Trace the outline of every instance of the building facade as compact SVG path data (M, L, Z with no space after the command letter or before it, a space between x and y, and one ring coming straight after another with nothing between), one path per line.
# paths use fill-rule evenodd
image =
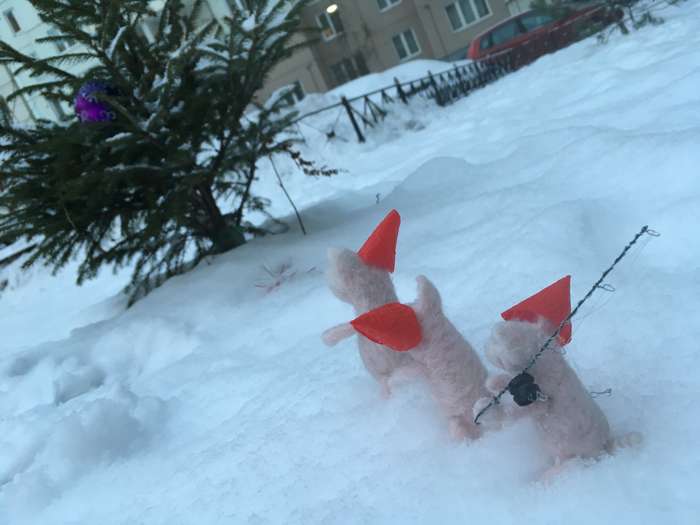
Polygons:
M36 40L48 36L58 34L56 28L42 21L33 7L27 0L0 0L0 39L8 43L23 54L38 58L42 58L64 52L68 53L79 51L75 45L48 43L37 43ZM67 118L72 109L46 100L39 95L18 97L9 102L5 102L9 95L24 86L36 83L37 79L31 79L25 74L14 75L9 67L0 65L0 103L6 103L16 121L29 122L39 119L60 120ZM228 0L205 0L201 16L203 24L215 18L221 20L230 15L231 9ZM66 68L71 72L77 74L83 69L89 67L85 63ZM152 29L147 21L142 28L147 37L153 38ZM152 0L149 5L157 10L164 4L164 0Z
M52 49L52 44L37 44L34 40L51 35L52 28L43 23L36 12L28 2L21 0L0 0L0 39L8 43L24 54L40 58L64 50L60 49ZM63 108L56 107L39 97L18 97L8 104L15 119L19 121L29 121L39 118L48 118L57 119L62 118ZM4 65L0 65L0 96L4 100L9 94L30 83L36 83L36 79L29 79L25 74L13 75L10 68Z
M313 0L303 13L303 26L318 29L319 35L310 46L302 49L274 70L258 97L261 102L282 87L292 85L291 101L303 98L306 93L322 92L368 73L381 71L416 58L451 60L465 58L467 49L474 36L504 19L525 9L529 0ZM0 0L0 37L22 52L39 58L60 52L71 50L64 45L60 47L53 43L37 44L34 40L51 34L55 29L41 21L28 0ZM30 121L38 118L63 119L70 110L37 96L17 98L9 104L14 118L20 121ZM4 98L30 81L22 75L13 75L7 67L0 65L0 97ZM230 0L206 0L202 23L215 19L222 20L230 14L234 2ZM144 33L152 35L152 29L144 23ZM157 9L162 0L153 0L152 5Z
M324 91L370 72L379 72L415 58L450 60L466 58L467 49L474 36L496 23L522 11L521 4L530 0L315 0L304 11L304 26L320 29L320 36L310 49L310 56L290 58L284 77L272 75L261 95L262 99L284 84L297 84L299 93ZM313 59L314 76L305 74L300 62L309 63L309 58ZM303 74L294 76L295 70Z

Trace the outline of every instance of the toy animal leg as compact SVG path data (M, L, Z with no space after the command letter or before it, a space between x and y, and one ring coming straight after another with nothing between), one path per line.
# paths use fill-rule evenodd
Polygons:
M503 404L494 404L482 414L482 409L486 408L492 402L492 398L488 397L484 397L477 400L478 401L474 404L472 416L475 418L481 413L477 427L487 430L498 430L501 428L504 421L509 416L504 409Z
M605 445L605 450L608 454L612 455L620 449L639 446L643 441L643 437L641 433L637 432L632 432L622 436L608 439Z
M497 394L508 386L512 378L511 376L504 374L498 374L500 375L491 376L487 378L485 385L488 391L494 394Z
M389 382L390 377L389 375L385 375L378 378L380 389L380 395L383 399L387 399L391 397L392 391L391 386Z
M547 485L551 484L556 477L563 471L565 466L565 462L558 458L557 458L553 464L543 472L540 476L540 481Z
M461 441L467 439L472 440L481 437L481 429L474 423L463 416L456 416L449 419L449 431L451 436L454 440Z
M555 457L552 465L551 465L541 473L536 480L546 486L548 486L555 482L558 477L566 470L570 468L577 463L582 466L585 466L581 459L576 457Z

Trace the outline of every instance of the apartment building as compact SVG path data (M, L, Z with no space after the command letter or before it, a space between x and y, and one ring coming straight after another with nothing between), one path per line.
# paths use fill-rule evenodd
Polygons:
M321 32L320 39L310 48L320 77L309 78L306 74L295 77L292 72L302 70L295 66L296 56L288 61L286 73L282 79L272 75L261 96L266 96L284 84L295 84L297 98L308 92L324 91L370 72L378 72L416 58L452 60L465 58L467 49L472 38L492 25L527 8L530 0L315 0L304 11L304 24L308 27L317 27Z
M21 52L36 58L41 58L65 52L77 52L77 47L73 45L46 43L40 44L35 41L46 36L58 34L57 29L41 20L37 12L27 0L0 0L0 39L7 42ZM30 122L40 118L55 120L65 119L72 110L55 102L51 102L38 95L14 98L8 105L16 122ZM14 75L8 66L0 66L0 102L18 89L26 85L36 83L38 79L31 79L25 74ZM214 19L222 20L232 12L228 0L205 0L201 16L201 23L206 23ZM147 37L153 38L154 23L143 23L142 29ZM76 75L89 66L85 64L78 64L67 69ZM152 0L149 5L157 10L164 4L164 0Z
M303 98L307 93L324 91L370 72L378 72L416 58L426 58L451 60L465 57L468 44L475 35L501 20L522 11L530 0L314 0L303 12L303 25L319 29L319 38L273 70L267 83L258 95L260 101L266 100L270 94L284 86L294 85L291 100ZM48 43L38 45L34 40L55 33L56 29L40 20L36 12L27 0L0 0L0 37L25 54L40 58L60 52L74 51L70 45ZM70 109L45 100L39 96L15 98L9 105L15 119L19 121L30 121L43 118L60 120L67 117ZM14 76L8 67L0 65L0 101L21 87L36 81L21 74ZM215 19L222 21L233 10L234 0L205 0L202 23ZM143 27L145 35L152 38L153 28L146 22ZM153 0L150 5L156 9L163 5L163 0ZM72 70L77 74L82 64Z
M42 57L65 49L53 49L47 44L42 45L36 44L34 40L52 34L52 29L44 24L39 18L37 13L28 2L20 0L0 0L0 39L12 45L22 53L36 57ZM19 97L10 103L10 108L16 120L23 121L30 121L40 117L51 118L61 118L64 108L56 107L37 97ZM0 65L0 96L4 100L9 94L30 83L36 83L35 79L30 79L25 75L13 75L9 67L4 65Z

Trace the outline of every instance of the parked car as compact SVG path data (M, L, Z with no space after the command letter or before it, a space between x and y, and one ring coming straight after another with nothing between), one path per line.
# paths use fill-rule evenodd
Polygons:
M489 63L501 58L508 58L511 67L518 68L531 62L543 55L565 47L581 38L581 30L592 24L606 25L613 22L621 13L612 14L604 7L599 4L593 4L577 9L566 9L558 18L554 15L554 11L532 10L522 13L496 25L474 38L468 50L468 59Z

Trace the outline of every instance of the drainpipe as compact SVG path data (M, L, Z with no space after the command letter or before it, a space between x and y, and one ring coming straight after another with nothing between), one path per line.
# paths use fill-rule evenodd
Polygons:
M348 23L348 19L344 16L344 12L342 6L341 8L338 1L335 5L339 5L337 12L339 18L344 27L344 32L337 36L337 40L343 48L343 52L346 56L351 57L353 52L353 42L350 40L354 40L353 35L353 27Z
M433 11L430 5L428 4L422 6L426 9L429 14L433 26L438 38L440 44L443 50L443 57L449 54L446 46L443 40L439 29L435 19Z
M314 58L312 58L312 62L308 63L306 67L307 70L314 85L315 92L319 92L323 93L327 90L322 86L317 77L314 71L314 66L316 63Z
M374 56L382 69L386 69L388 66L382 62L381 57L377 51L377 46L366 20L363 15L361 7L357 7L357 14L361 24L361 29L364 33L364 42L360 44L359 49L368 56Z

